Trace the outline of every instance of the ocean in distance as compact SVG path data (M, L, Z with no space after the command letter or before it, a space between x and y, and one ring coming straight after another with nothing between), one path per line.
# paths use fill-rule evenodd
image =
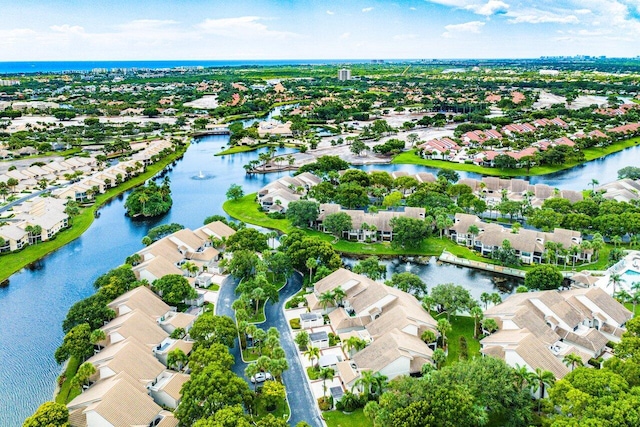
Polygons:
M182 67L217 67L297 65L348 64L361 63L372 63L371 59L301 59L299 60L181 60L168 60L112 61L35 61L13 62L0 62L0 73L5 75L31 73L87 72L96 69L129 69L133 68L142 69L158 69Z

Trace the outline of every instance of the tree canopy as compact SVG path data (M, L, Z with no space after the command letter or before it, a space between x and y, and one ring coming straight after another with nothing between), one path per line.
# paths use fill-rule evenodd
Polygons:
M539 290L548 290L557 289L563 284L563 277L561 272L558 267L546 264L540 264L531 268L525 275L525 286L530 289Z
M170 305L176 305L183 302L188 299L195 299L198 295L194 288L190 285L188 281L184 276L176 274L169 274L171 275L166 275L159 279L153 282L153 287L158 291L165 302Z

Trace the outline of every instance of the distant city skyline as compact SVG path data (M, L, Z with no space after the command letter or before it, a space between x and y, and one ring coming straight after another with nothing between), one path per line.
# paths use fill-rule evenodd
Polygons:
M491 0L400 0L393 2L368 0L332 1L306 0L239 0L234 2L205 0L159 1L88 0L10 1L0 0L0 61L142 60L357 59L452 58L528 58L583 55L615 57L634 57L640 55L640 0L561 0L557 1Z

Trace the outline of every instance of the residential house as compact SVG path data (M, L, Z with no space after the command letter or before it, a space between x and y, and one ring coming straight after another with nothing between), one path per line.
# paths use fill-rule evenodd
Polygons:
M115 318L104 326L100 328L106 335L106 339L102 344L105 346L112 345L133 336L140 342L149 348L149 350L165 339L169 334L160 327L157 322L140 310L136 309L124 315Z
M344 340L351 336L367 337L366 341L370 343L365 349L353 354L351 368L358 371L369 370L382 373L390 378L419 372L424 363L430 363L433 350L419 338L425 330L431 330L437 334L436 322L422 307L420 303L414 296L344 269L339 269L316 283L314 287L314 292L305 296L312 311L319 312L323 310L320 300L322 294L340 288L346 293L346 298L336 306L332 305L324 310L329 312L332 329ZM343 365L343 371L349 371Z
M562 245L563 248L568 249L574 247L578 248L578 252L567 255L567 259L571 262L585 261L590 262L593 251L580 248L582 240L580 232L558 228L551 232L545 232L527 229L519 229L517 233L513 233L512 230L495 223L486 223L482 221L475 215L456 213L453 224L447 231L452 240L476 250L484 256L490 257L492 252L502 247L504 240L508 241L522 262L526 264L541 263L545 260L546 242L551 242ZM470 226L475 226L479 230L475 234L470 231Z
M481 340L482 353L502 358L511 366L526 366L528 370L533 371L537 368L551 371L558 380L571 370L561 361L565 356L572 353L580 356L584 365L590 359L610 354L607 346L610 341L618 342L624 331L625 323L632 318L632 313L601 289L595 287L586 289L574 289L560 292L555 290L514 294L501 303L485 311L485 317L495 319L499 326L499 331Z
M390 223L393 218L402 217L425 220L425 208L405 207L392 211L379 211L376 213L370 213L363 210L351 210L343 209L339 204L320 204L320 212L317 220L314 225L319 230L326 232L323 223L324 219L329 215L336 213L345 213L351 217L352 223L352 228L343 233L343 237L354 240L363 241L389 241L393 240L393 228Z
M179 349L187 355L189 355L193 347L194 343L193 341L189 341L182 339L177 340L169 337L167 337L159 344L153 348L152 352L161 363L168 367L168 354L172 351Z
M69 422L72 427L101 427L105 426L122 427L158 425L155 421L163 419L162 410L147 393L146 387L125 372L121 372L120 374L99 382L73 399L67 406L69 410Z
M164 371L158 378L148 389L150 395L157 404L162 406L174 409L178 406L181 400L181 396L180 392L183 385L189 380L190 376L186 374L167 371Z

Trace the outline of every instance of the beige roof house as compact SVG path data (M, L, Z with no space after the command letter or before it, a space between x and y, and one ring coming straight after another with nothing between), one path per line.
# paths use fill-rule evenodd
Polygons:
M71 401L67 406L70 412L70 423L72 427L88 427L109 425L115 427L147 426L154 422L162 410L147 393L147 388L123 372L115 376L97 383Z
M116 316L124 315L134 310L139 310L155 320L165 315L171 308L158 297L155 293L145 286L140 286L129 291L110 302L107 306L116 312Z
M150 349L154 346L163 341L169 334L163 330L160 326L145 313L136 309L124 315L115 318L100 329L104 331L107 338L107 343L111 345L124 340L129 337L133 337Z

